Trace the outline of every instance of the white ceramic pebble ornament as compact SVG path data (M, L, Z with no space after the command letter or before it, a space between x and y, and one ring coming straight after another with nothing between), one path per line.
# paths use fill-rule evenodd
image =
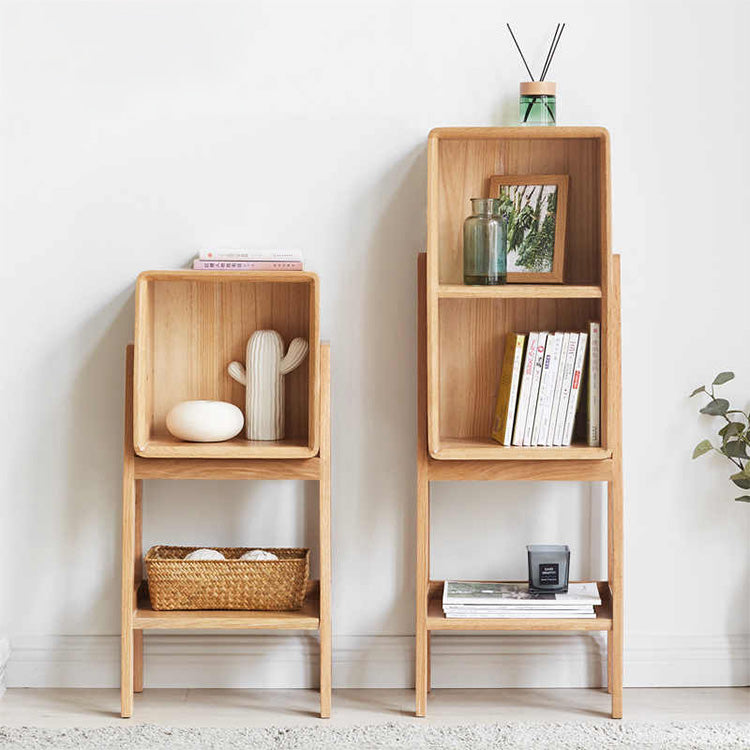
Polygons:
M200 548L189 553L182 560L222 560L226 559L224 555L217 550L204 548Z
M254 549L243 554L239 559L242 560L260 561L279 560L276 554L267 551L259 549Z
M179 439L192 442L218 442L228 440L237 435L242 429L244 422L242 411L236 406L228 402L205 400L192 400L178 403L168 413L166 417L166 427L173 436Z

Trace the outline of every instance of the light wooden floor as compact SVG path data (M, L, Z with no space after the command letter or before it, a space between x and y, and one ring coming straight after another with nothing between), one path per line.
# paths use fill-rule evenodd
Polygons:
M134 719L119 719L119 691L114 689L9 689L0 702L0 725L27 725L44 727L119 725L126 722L181 726L253 726L317 724L318 691L298 690L273 691L269 690L151 689L135 697ZM608 721L610 701L605 691L581 689L552 690L548 689L438 689L428 699L428 719L414 719L414 690L388 689L334 690L332 724L347 725L406 721L440 723L476 723L500 721ZM694 720L750 720L750 688L625 689L625 719L651 721Z

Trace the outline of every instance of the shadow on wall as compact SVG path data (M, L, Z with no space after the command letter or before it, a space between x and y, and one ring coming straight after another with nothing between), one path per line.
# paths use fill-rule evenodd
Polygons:
M10 575L16 589L15 600L24 603L24 622L54 622L52 633L112 632L117 628L116 607L102 606L102 601L119 602L119 493L121 473L125 345L132 338L133 294L132 285L118 294L39 359L25 390L40 395L36 411L41 415L29 433L39 437L31 441L17 470L24 474L25 496L13 524L15 537L28 540L35 554L15 557ZM44 547L34 546L34 540L50 539Z
M359 348L362 356L360 391L368 421L359 429L359 496L368 500L360 505L359 528L370 530L373 549L392 549L394 557L375 568L393 571L390 578L395 582L392 600L377 608L369 632L413 632L414 562L416 455L416 259L425 242L426 180L426 145L420 144L388 170L367 193L389 196L375 222L363 270L366 279L365 292L360 300L351 300L361 308L362 334L368 342ZM381 522L384 518L404 520L397 527ZM369 556L365 538L361 555ZM374 540L379 536L387 537L380 544Z
M65 545L77 549L90 549L98 544L100 566L88 573L87 585L81 587L71 586L65 618L73 628L83 627L89 632L102 632L118 626L119 607L110 604L119 603L120 563L120 518L126 345L131 342L134 316L134 288L130 286L86 322L76 335L83 349L87 342L93 342L87 355L81 358L70 396L66 513L60 529ZM111 606L102 607L102 601Z

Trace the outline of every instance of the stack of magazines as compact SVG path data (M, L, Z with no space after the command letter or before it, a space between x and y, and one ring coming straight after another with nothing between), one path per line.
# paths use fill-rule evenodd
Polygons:
M193 263L193 270L234 271L298 271L303 269L303 258L300 250L268 249L209 249L200 251Z
M478 582L470 581L445 581L442 601L445 617L450 618L571 618L580 619L595 618L594 606L601 605L601 600L596 583L570 583L567 593L558 594L530 592L528 584L522 583Z

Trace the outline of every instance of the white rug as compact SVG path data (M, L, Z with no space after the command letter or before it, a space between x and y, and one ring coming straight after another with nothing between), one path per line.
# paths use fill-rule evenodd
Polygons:
M676 722L654 723L619 721L583 723L515 723L441 726L424 723L395 723L354 727L321 726L317 727L231 729L209 728L172 728L149 725L79 729L0 728L0 748L11 750L65 749L88 750L128 749L133 750L182 750L188 748L227 750L241 749L256 750L379 750L390 749L445 750L504 749L535 750L601 750L609 748L636 748L640 750L746 750L750 749L750 722Z

